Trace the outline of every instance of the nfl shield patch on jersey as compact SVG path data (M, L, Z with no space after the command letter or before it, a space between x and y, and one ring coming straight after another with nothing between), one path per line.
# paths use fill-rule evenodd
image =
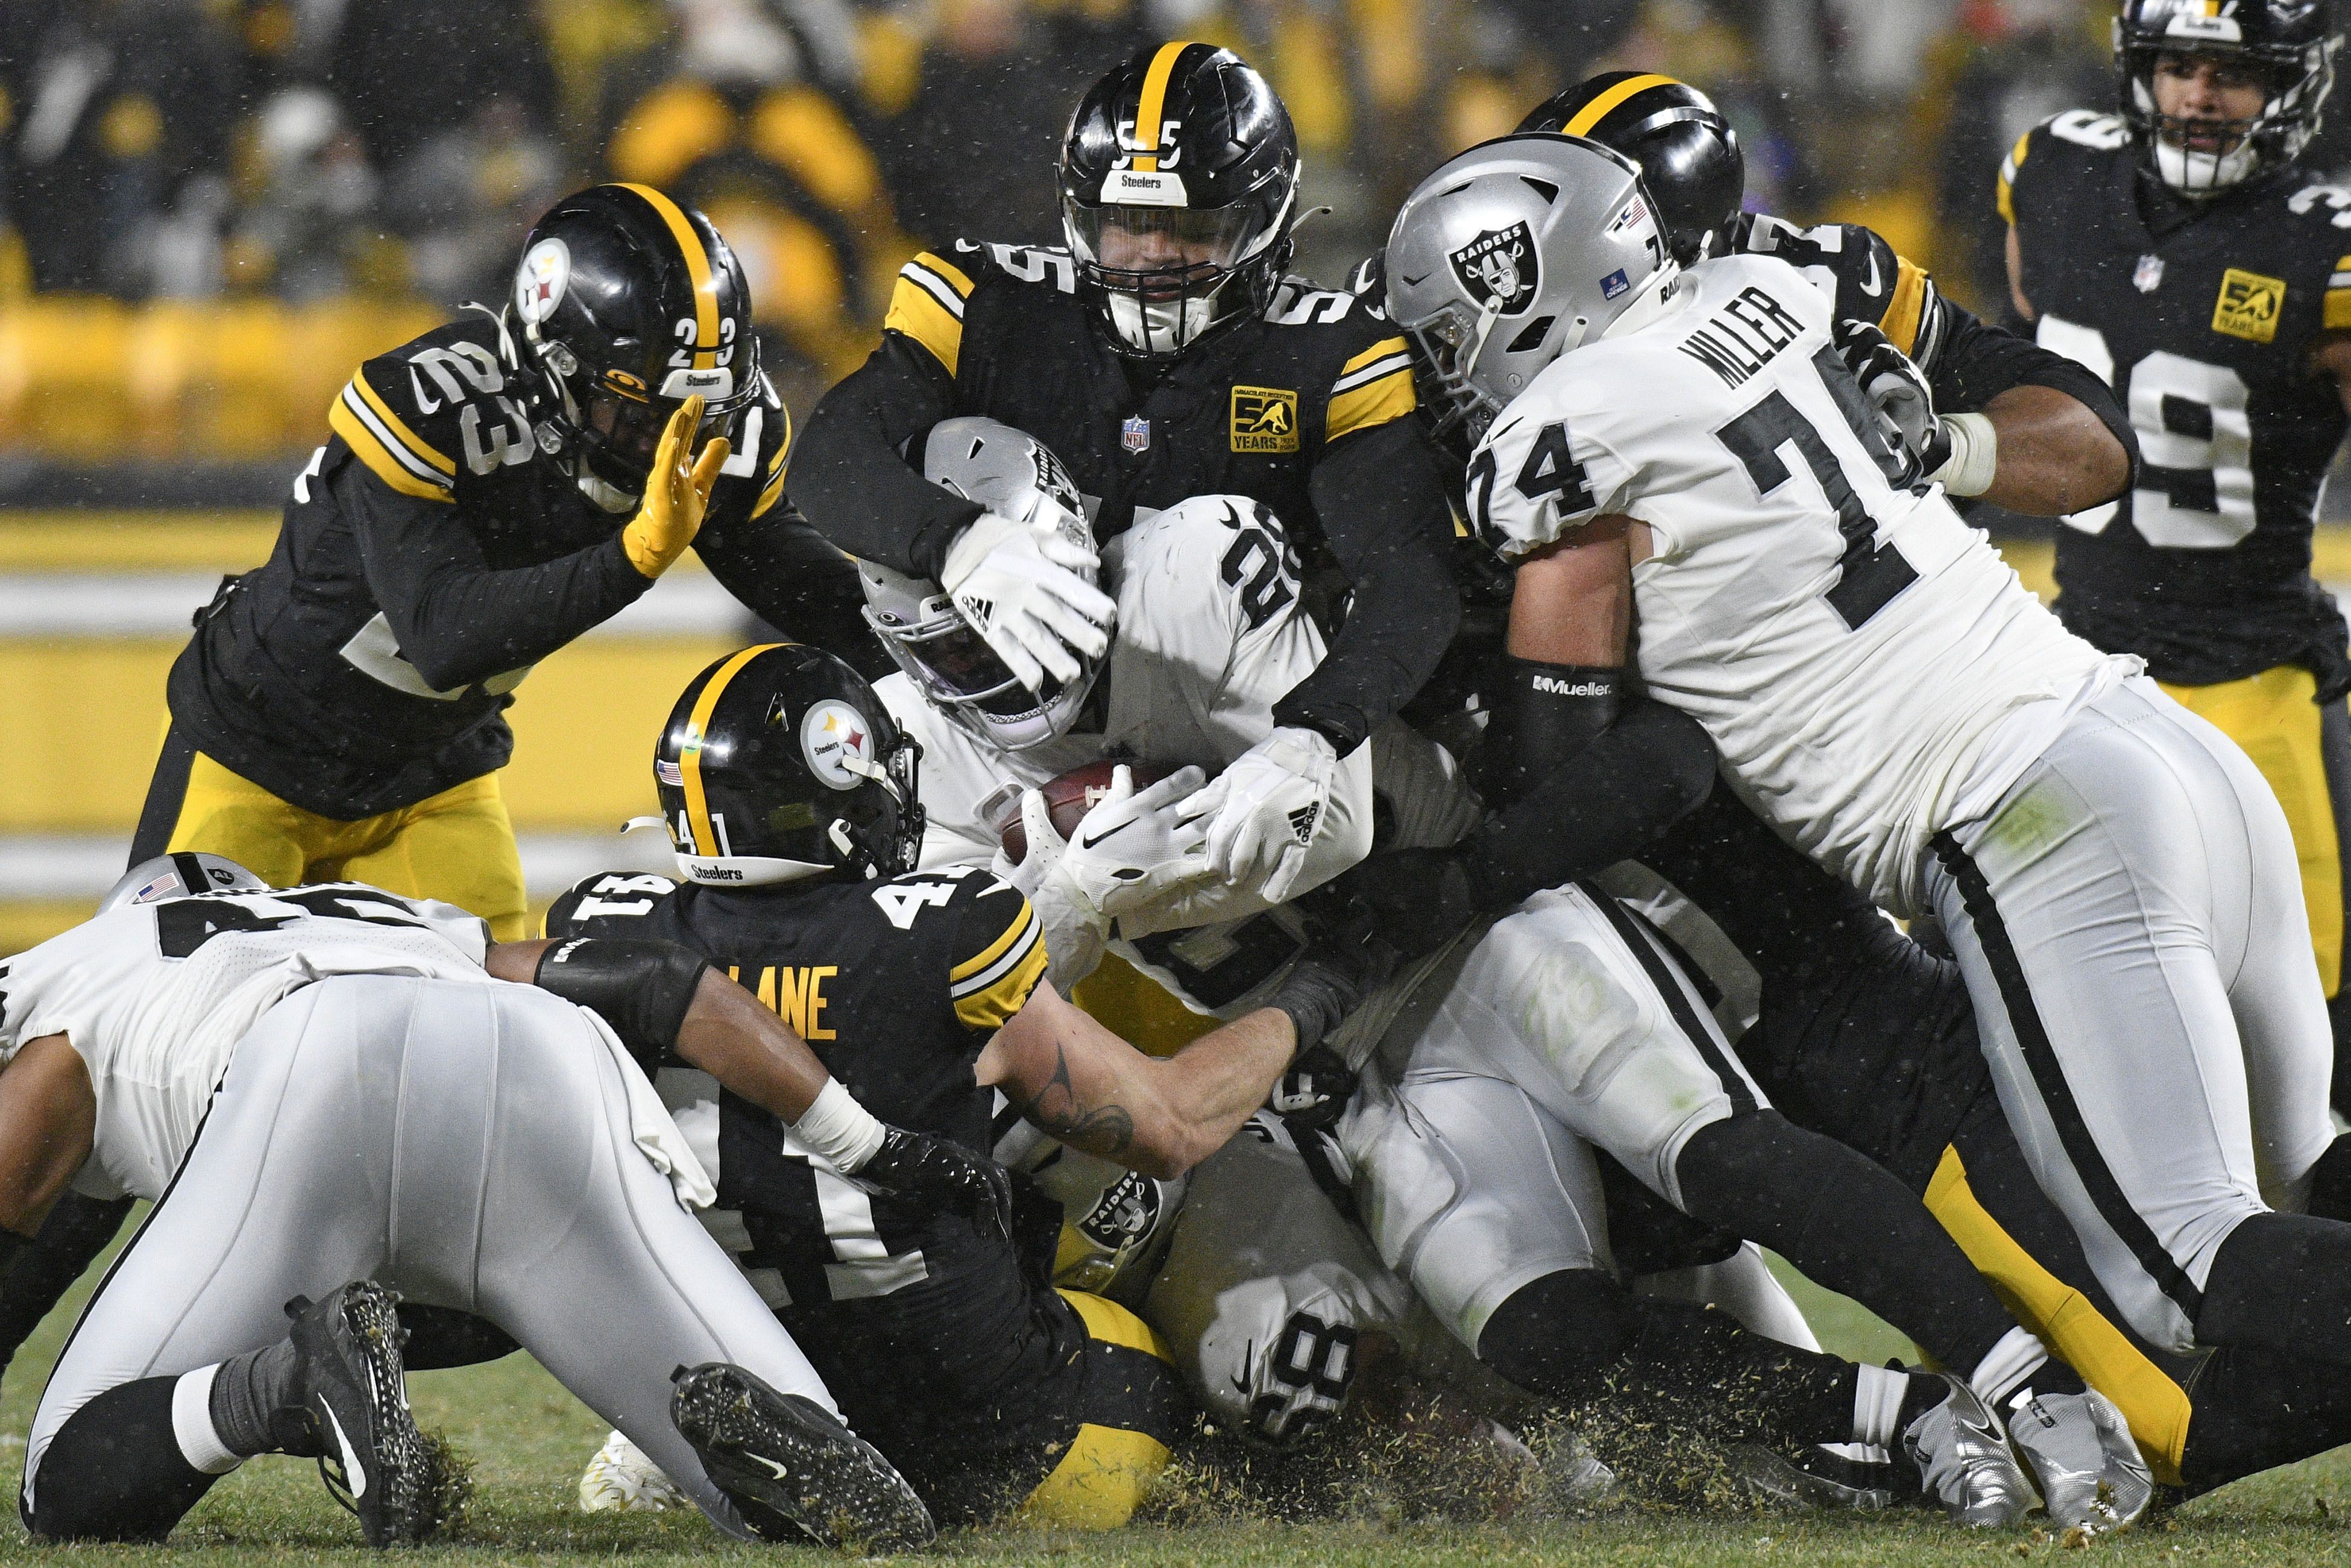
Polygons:
M2263 343L2273 340L2286 288L2285 281L2232 267L2224 272L2210 327L2219 333Z
M1122 442L1125 451L1140 454L1149 447L1151 440L1150 420L1135 416L1126 418L1122 424Z

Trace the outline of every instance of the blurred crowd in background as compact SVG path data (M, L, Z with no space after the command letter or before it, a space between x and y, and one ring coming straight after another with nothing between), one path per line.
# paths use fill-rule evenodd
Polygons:
M246 455L314 439L317 414L358 355L392 345L465 300L500 303L521 235L554 196L594 178L649 182L708 212L743 258L788 399L801 406L870 346L893 270L914 249L959 237L1057 242L1053 174L1059 136L1082 88L1136 45L1176 36L1226 43L1268 73L1291 109L1306 154L1308 205L1329 208L1301 228L1299 269L1330 283L1382 237L1386 218L1420 175L1449 152L1503 131L1546 94L1603 68L1661 70L1710 91L1740 128L1749 156L1750 204L1800 218L1865 221L1936 273L1955 298L1996 311L2003 297L1992 175L2019 132L2060 108L2111 102L2106 0L6 0L0 4L0 445ZM43 398L69 402L72 378L134 380L117 426L43 418ZM239 357L269 382L240 404Z

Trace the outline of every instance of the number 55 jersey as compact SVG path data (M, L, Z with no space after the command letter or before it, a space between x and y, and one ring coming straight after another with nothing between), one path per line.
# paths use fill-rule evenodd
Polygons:
M1735 256L1698 263L1685 275L1677 304L1641 329L1589 344L1551 363L1498 419L1467 471L1468 507L1482 536L1508 559L1568 540L1600 515L1624 514L1649 526L1654 555L1632 568L1639 669L1652 695L1695 716L1715 739L1729 782L1785 840L1883 904L1915 912L1922 855L1937 830L1987 808L2057 731L2065 706L2102 675L2108 660L2062 628L1934 486L1895 487L1892 453L1880 423L1830 342L1830 306L1800 272L1775 258Z
M2141 162L2121 119L2074 110L2027 132L2001 172L1997 203L2018 240L2023 293L2036 315L2036 340L2110 380L2140 437L2143 463L2131 492L2121 500L2065 518L2057 543L2058 612L2067 625L2100 647L2142 654L2159 681L2209 686L2288 664L2311 670L2322 703L2351 687L2344 617L2311 577L2313 521L2325 476L2347 423L2334 381L2313 371L2311 350L2323 333L2351 328L2351 192L2322 184L2299 170L2199 202L2183 201L2140 173Z

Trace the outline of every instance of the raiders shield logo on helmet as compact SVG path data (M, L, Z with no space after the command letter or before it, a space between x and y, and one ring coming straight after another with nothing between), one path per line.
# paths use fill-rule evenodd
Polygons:
M1531 304L1539 289L1539 267L1530 232L1525 222L1518 222L1502 230L1485 232L1450 256L1451 266L1464 288L1480 306L1493 308L1501 316L1513 317L1523 313Z

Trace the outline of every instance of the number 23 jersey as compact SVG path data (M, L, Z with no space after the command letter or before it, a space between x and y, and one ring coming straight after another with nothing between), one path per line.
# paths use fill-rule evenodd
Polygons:
M2126 126L2113 116L2074 110L2027 132L2002 168L1997 199L2018 240L2023 293L2036 312L2036 340L2105 376L2126 404L2142 446L2142 465L2132 491L2121 500L2068 517L2058 534L2059 616L2097 646L2145 655L2158 678L2193 685L2238 679L2284 663L2310 667L2325 696L2351 686L2343 616L2310 576L2314 516L2325 476L2347 423L2334 382L2312 370L2311 348L2322 333L2351 325L2351 193L2294 173L2194 204L2144 182Z
M1735 255L1700 263L1685 275L1680 303L1641 329L1582 348L1550 365L1499 418L1468 469L1468 504L1479 532L1508 559L1543 549L1604 514L1627 515L1650 526L1655 554L1632 569L1638 667L1652 695L1688 713L1708 729L1732 786L1787 841L1885 905L1910 910L1927 841L1986 786L1970 771L1994 727L2029 702L2074 694L2106 661L2041 607L1991 548L1930 487L1894 489L1883 468L1892 459L1873 413L1831 344L1829 304L1795 269L1776 259Z

